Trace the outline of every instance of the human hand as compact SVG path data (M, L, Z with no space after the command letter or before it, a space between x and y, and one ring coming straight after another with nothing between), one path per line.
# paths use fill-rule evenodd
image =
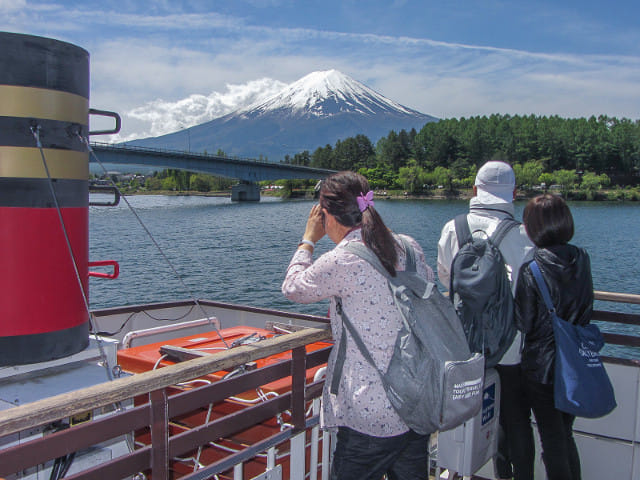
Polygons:
M324 217L322 209L319 204L315 204L310 211L306 226L305 232L303 238L311 241L316 243L325 235L325 231L323 217Z

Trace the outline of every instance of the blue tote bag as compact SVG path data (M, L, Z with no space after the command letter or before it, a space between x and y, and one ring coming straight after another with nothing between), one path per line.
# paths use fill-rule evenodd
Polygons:
M574 325L562 319L557 315L551 299L549 291L537 263L532 261L530 267L546 306L551 316L556 347L554 389L554 397L555 407L559 410L579 417L596 418L601 417L609 413L617 406L612 385L598 353L604 345L604 339L598 327L594 323L583 326Z

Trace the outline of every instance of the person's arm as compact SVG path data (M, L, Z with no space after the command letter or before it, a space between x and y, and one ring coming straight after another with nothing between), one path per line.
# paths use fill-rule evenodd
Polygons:
M443 228L438 245L437 263L438 279L443 286L448 289L450 285L450 271L453 258L458 250L457 238L455 234L455 229L454 222L450 220Z
M534 285L534 280L528 263L521 267L516 287L515 304L515 320L516 326L520 331L526 335L533 329L534 322L538 315L538 306L537 289Z
M331 274L330 269L332 265L321 258L314 262L312 256L316 242L320 240L325 234L322 210L318 203L311 208L302 239L299 244L288 267L281 289L287 299L300 303L312 303L328 297L326 285ZM333 252L324 255L334 256Z
M589 323L592 317L593 313L594 296L593 289L593 282L591 268L590 258L586 250L582 249L584 253L583 266L582 270L584 279L582 295L581 296L584 307L580 316L577 321L577 324L583 326Z
M417 242L416 240L409 236L405 236L405 237L413 247L416 257L416 270L418 275L430 282L435 282L435 277L434 273L432 269L426 262L425 256L421 246Z

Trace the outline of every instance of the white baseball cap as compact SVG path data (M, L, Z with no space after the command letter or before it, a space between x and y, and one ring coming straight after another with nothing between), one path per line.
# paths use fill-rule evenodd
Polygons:
M475 185L477 188L477 197L480 202L484 204L509 203L513 202L513 194L515 187L515 175L513 169L508 163L501 161L489 161L478 170L475 181Z

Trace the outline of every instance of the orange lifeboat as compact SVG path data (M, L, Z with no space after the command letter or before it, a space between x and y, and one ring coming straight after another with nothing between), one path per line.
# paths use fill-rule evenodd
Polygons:
M162 353L173 347L182 350L193 350L199 353L216 353L238 346L273 337L278 334L269 330L246 326L238 326L219 330L129 348L118 351L118 361L123 371L136 374L174 364L174 358ZM284 413L227 438L212 441L199 451L173 460L171 467L175 479L193 472L195 464L207 465L222 459L231 453L252 445L281 431L291 419ZM174 419L170 426L172 435L234 413L246 407L287 392L291 390L291 377L286 377L264 385L258 388L227 399L222 402L211 405L209 409L202 409ZM220 371L214 372L188 383L175 386L175 393L207 383L211 383L227 378L237 372ZM250 461L244 463L243 477L249 480L265 470L266 458L257 457ZM250 368L262 368L291 358L291 350L257 360ZM289 464L288 452L284 449L279 451L277 462L282 465L284 478L288 478ZM147 445L151 443L148 431L136 432L136 444ZM318 342L306 346L307 353L331 346L330 342ZM306 376L307 383L312 382L321 366L307 369ZM146 403L147 397L138 397L135 404ZM223 475L219 475L219 479L228 478ZM308 447L307 456L311 455Z

